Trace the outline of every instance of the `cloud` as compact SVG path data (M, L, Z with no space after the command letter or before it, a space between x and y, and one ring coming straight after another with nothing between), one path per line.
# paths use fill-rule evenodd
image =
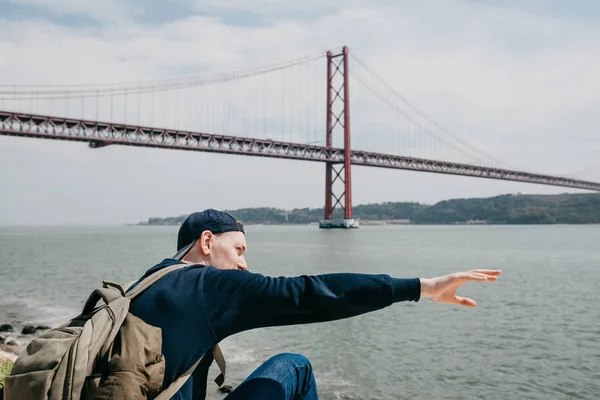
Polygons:
M104 24L123 23L127 20L126 16L132 12L131 3L118 0L104 0L100 2L92 0L8 0L8 3L18 7L42 13L42 15L57 17L64 16L84 16L90 19Z
M540 172L564 173L595 164L600 144L595 135L600 87L597 71L600 59L600 30L598 23L562 13L534 12L536 7L450 0L430 2L328 2L326 7L315 1L284 2L264 0L204 2L182 1L171 4L169 15L157 17L164 4L114 0L105 2L27 0L19 5L49 11L46 18L0 16L0 74L3 84L52 84L132 82L248 69L348 45L352 54L377 71L391 86L456 135L511 165ZM323 206L323 165L319 164L187 152L126 148L89 149L83 144L0 137L0 167L4 172L0 184L14 193L11 199L0 200L0 224L43 220L48 223L137 221L152 216L175 215L206 206L229 208L264 205L287 207ZM198 88L178 96L128 96L126 109L122 99L108 99L34 104L38 112L84 114L88 118L119 119L177 128L215 129L263 136L280 133L289 139L324 140L325 61L321 59L305 66L236 84ZM368 168L354 168L354 202L399 201L432 201L452 197L481 196L514 191L561 192L565 189ZM353 145L416 155L464 157L409 131L407 122L355 79L351 80ZM351 71L419 121L423 121L400 100L385 89L351 58ZM86 27L64 24L64 15L83 15L98 22ZM24 100L17 104L0 99L0 106L32 107ZM30 160L26 169L18 170L14 165L23 159ZM35 188L42 188L47 199L41 204ZM39 210L40 218L29 218L31 209ZM183 111L183 103L198 108ZM232 104L227 110L221 108L223 101Z

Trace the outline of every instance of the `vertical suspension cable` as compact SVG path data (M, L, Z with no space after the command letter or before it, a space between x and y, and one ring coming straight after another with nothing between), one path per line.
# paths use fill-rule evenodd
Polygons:
M229 95L230 85L227 81L224 84L225 87L223 91L224 98L223 105L223 118L224 122L223 127L223 134L229 134L230 118Z
M292 117L291 120L292 123L291 128L291 132L292 142L301 142L300 137L298 134L299 123L298 118L298 106L299 96L295 94L300 90L299 85L301 81L301 75L298 70L298 69L295 65L292 69L293 74L289 80L292 87L290 99L290 113Z
M124 105L124 119L123 123L126 124L128 123L128 89L125 90Z
M110 100L110 122L112 123L116 122L114 120L114 94L111 89Z
M230 98L228 102L231 109L231 121L232 125L230 128L230 134L237 136L241 126L239 112L240 114L240 106L239 102L240 98L244 93L243 89L243 85L247 83L249 78L248 79L240 81L234 88L233 84L229 85L233 87L230 91Z
M279 88L281 98L280 102L281 108L280 107L279 122L280 120L279 132L281 135L281 140L285 141L286 140L285 131L285 113L284 88L283 71L278 72L279 76L279 80L281 84L280 90Z
M229 87L228 94L229 98L227 103L230 110L230 121L229 134L236 135L238 130L238 114L237 116L238 109L238 105L237 103L238 97L241 93L238 94L233 88L233 83L229 83ZM245 80L238 83L237 84L238 87L244 84Z
M220 117L221 119L222 124L221 133L223 135L227 134L227 113L226 115L227 109L227 94L226 90L227 86L227 82L224 83L225 87L225 88L221 87L222 103L222 108Z
M400 155L402 151L402 142L403 142L405 138L405 134L402 130L401 124L400 117L399 113L396 112L397 125L398 138L397 136L396 149L395 154Z
M251 112L249 105L253 105L253 103L246 101L249 97L249 93L252 93L252 85L255 81L253 78L247 81L247 85L244 91L238 95L238 99L239 97L241 102L240 109L241 118L240 121L240 134L245 137L247 135L246 122L246 118L247 114Z
M79 101L80 99L80 110L81 108L80 117L81 119L85 119L84 100L83 90L83 86L80 86Z
M230 95L231 87L231 83L227 82L225 82L226 89L225 92L225 101L224 106L225 108L223 112L225 115L225 132L223 132L227 135L231 134L230 128L231 126L231 104Z
M266 114L265 97L265 93L267 89L268 79L263 75L261 77L262 81L259 89L260 91L259 97L261 112L261 122L259 125L260 134L266 133L266 127L268 123Z
M199 118L198 128L199 132L208 132L207 126L208 122L207 120L208 118L206 111L205 100L205 90L201 88L198 88L198 104L199 108L198 112Z
M416 147L414 133L414 127L411 120L410 122L409 120L410 139L411 156L414 157L416 157Z
M311 141L318 142L320 136L318 131L316 122L318 117L317 118L317 114L318 104L317 106L318 98L318 86L319 82L317 73L316 72L318 63L314 63L312 66L311 81L311 98L312 102L311 113L312 120L311 127ZM325 93L322 94L325 96Z
M198 88L197 91L197 117L196 130L199 132L204 132L205 130L204 125L205 127L205 122L206 122L204 114L204 103L203 96L204 94L202 88Z
M210 101L204 99L210 99L210 95L209 90L206 90L202 91L201 96L202 112L204 116L203 119L203 123L202 127L203 131L207 132L211 132L211 116L209 111L209 107Z
M141 126L141 105L142 101L141 98L142 98L141 94L141 90L138 90L137 109L137 126ZM141 83L138 83L138 87L140 84Z
M174 116L170 113L170 109L169 105L173 102L169 100L171 96L170 94L171 92L168 88L167 84L165 82L165 87L164 96L162 96L162 108L161 112L162 118L161 118L164 128L174 127Z
M298 77L294 75L296 75L296 71L295 66L290 68L289 74L289 78L284 80L286 88L289 98L287 101L287 107L286 114L288 115L289 123L290 142L297 142L297 139L295 138L296 128L296 123L297 115L295 105L295 98L294 94L296 89L296 84Z
M209 133L216 133L215 130L215 119L214 108L215 102L209 100L208 103L208 109L207 113L209 114L209 130L208 128ZM211 87L209 99L213 99L214 97L212 88Z
M305 74L303 104L303 108L305 116L305 129L302 130L305 131L305 137L306 143L310 143L310 114L309 110L310 82L310 68L309 63L306 63L304 73Z
M175 104L173 110L173 114L175 119L175 123L174 126L176 130L180 130L181 128L181 116L180 112L181 106L181 94L179 86L172 91L175 100Z
M185 85L183 97L184 99L184 104L182 108L183 112L184 128L185 131L189 132L191 131L190 126L190 103L189 88Z

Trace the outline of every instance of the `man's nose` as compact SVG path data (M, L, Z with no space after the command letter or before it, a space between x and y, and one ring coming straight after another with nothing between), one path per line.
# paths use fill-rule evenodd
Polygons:
M243 255L240 259L240 260L236 265L237 269L244 270L248 270L248 267L244 256Z

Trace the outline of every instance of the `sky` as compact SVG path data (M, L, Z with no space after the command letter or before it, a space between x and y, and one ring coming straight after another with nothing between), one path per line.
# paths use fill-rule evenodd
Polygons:
M428 0L421 1L383 0L280 1L268 0L171 1L135 0L0 0L0 85L87 84L162 79L218 73L262 66L348 46L350 51L375 70L392 87L458 137L511 166L539 173L565 175L578 171L577 178L600 181L600 134L598 130L600 102L600 3L596 1ZM114 146L93 150L84 143L0 136L0 225L68 225L137 223L152 217L178 216L207 208L230 209L265 206L285 209L324 206L324 164L316 163L182 151ZM582 191L528 184L365 167L352 167L354 205L392 201L413 201L431 204L444 199L491 196L509 193L558 193ZM353 96L353 138L368 136L366 111L378 112L367 96ZM151 110L142 109L143 119L153 117ZM326 74L324 61L318 73Z

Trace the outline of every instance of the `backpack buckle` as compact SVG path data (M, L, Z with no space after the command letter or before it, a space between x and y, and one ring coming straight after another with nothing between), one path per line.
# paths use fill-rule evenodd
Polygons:
M103 287L106 288L112 287L116 289L120 292L123 297L126 297L126 294L122 286L118 283L113 281L105 280L103 282Z

